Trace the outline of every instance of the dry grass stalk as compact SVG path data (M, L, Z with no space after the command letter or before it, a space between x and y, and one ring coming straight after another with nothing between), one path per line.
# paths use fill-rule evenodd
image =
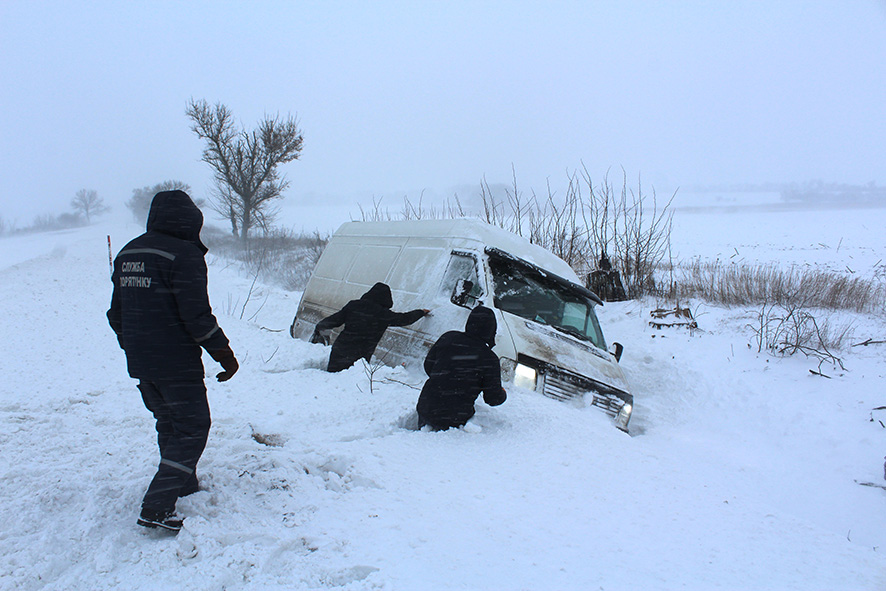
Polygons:
M210 227L205 227L202 236L213 253L228 259L240 262L248 274L269 285L278 285L290 291L295 291L304 289L325 246L329 238L316 232L312 234L296 234L294 231L276 228L261 236L252 235L244 248L243 242L227 233Z
M853 332L850 324L836 325L827 315L822 319L815 316L811 310L795 305L764 304L758 314L756 323L749 326L757 337L758 352L766 351L779 356L788 356L800 353L819 361L819 372L815 375L821 375L821 367L825 362L845 370L841 359L834 352L840 350L844 342Z
M881 283L821 269L798 267L783 268L772 264L763 265L725 264L720 261L707 262L696 259L674 268L675 286L673 295L684 299L694 297L731 306L773 304L832 310L846 310L865 313L882 311L886 300L886 287Z

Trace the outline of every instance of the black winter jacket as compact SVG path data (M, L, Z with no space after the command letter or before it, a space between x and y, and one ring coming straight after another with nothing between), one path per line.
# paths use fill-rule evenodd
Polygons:
M114 287L110 308L107 313L108 320L126 354L129 376L138 379L191 381L204 379L201 346L212 352L228 348L228 340L212 312L207 293L207 270L204 257L207 250L198 237L204 220L202 214L187 194L181 191L165 191L154 195L145 233L129 242L116 256L112 278Z
M363 358L369 361L385 331L391 326L404 326L414 323L426 314L420 309L399 313L392 311L393 301L390 287L383 283L377 283L358 300L351 300L341 310L322 320L316 326L316 332L324 332L345 324L344 328L333 344L328 363L327 371L335 372L350 368L358 359Z
M491 309L480 306L471 311L464 332L452 331L443 334L430 349L424 362L424 368L429 377L422 390L416 407L420 426L427 425L439 430L463 425L475 414L474 403L481 391L486 403L492 406L501 405L506 399L506 394L501 384L500 365L499 359L492 350L496 329L496 319Z

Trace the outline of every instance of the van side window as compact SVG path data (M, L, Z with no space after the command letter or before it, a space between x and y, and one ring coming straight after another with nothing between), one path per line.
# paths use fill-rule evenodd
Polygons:
M457 305L474 309L483 293L479 280L476 258L472 255L453 252L443 278L440 294L448 298Z
M389 270L400 253L401 248L397 246L368 244L361 247L357 252L346 279L347 283L353 283L363 286L371 286L376 282L385 280Z

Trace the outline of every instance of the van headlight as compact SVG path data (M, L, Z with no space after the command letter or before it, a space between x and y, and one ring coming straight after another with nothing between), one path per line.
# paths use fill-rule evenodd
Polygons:
M627 402L622 406L616 418L616 427L623 431L627 432L628 431L627 427L631 417L632 411L632 404Z
M537 382L538 373L535 369L520 363L517 363L514 372L514 385L517 387L526 388L531 390L535 390Z

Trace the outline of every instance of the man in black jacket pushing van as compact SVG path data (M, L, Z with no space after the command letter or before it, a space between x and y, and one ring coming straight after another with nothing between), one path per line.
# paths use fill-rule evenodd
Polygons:
M129 242L116 257L112 279L114 286L108 320L126 354L129 375L136 379L145 405L155 416L161 462L144 498L138 524L147 527L179 531L183 521L174 513L177 498L198 491L196 467L204 449L210 427L210 415L203 378L202 348L225 369L216 376L220 382L230 379L239 367L228 340L212 312L207 293L207 270L204 258L207 249L199 239L204 216L186 193L177 190L157 193L152 201L145 233Z
M327 367L327 372L338 372L349 368L360 358L369 361L384 333L391 326L405 326L415 322L429 313L428 309L417 309L402 313L392 312L393 302L391 289L387 284L378 282L357 300L351 300L339 311L321 320L316 326L312 342L328 342L328 331L344 324L344 328L333 344Z
M496 321L493 310L482 306L473 309L468 317L464 331L450 331L443 334L430 349L424 362L424 368L429 377L423 387L416 408L419 419L419 428L428 425L435 430L443 430L464 425L475 413L474 403L481 391L487 404L494 406L504 403L507 397L501 384L500 361L491 348L495 345Z

